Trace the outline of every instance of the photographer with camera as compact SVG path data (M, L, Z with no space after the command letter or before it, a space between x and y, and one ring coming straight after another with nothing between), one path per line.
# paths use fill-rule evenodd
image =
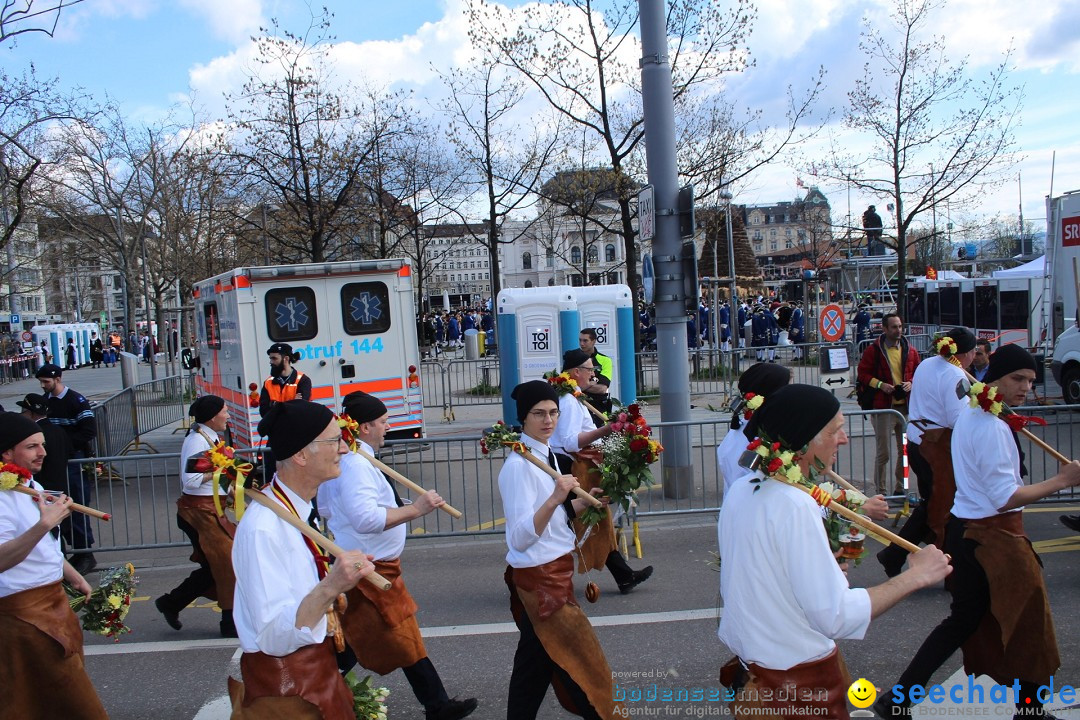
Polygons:
M892 414L872 415L870 419L875 431L876 449L874 476L876 493L883 494L888 491L886 472L890 457L890 443L894 441L897 451L893 495L903 495L902 435L908 412L908 395L911 389L911 381L919 361L919 354L902 335L903 323L898 314L890 313L882 318L883 334L865 348L858 366L857 373L859 406L865 410L896 410L904 416L903 420Z

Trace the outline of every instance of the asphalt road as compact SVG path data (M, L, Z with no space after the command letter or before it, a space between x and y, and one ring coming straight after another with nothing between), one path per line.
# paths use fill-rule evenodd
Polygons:
M640 533L646 558L630 560L634 567L653 564L655 575L629 595L620 595L608 574L594 573L603 593L596 605L585 604L621 689L676 688L716 688L718 667L730 655L714 635L718 619L718 573L710 565L716 545L714 515L648 520ZM215 720L229 717L224 695L226 674L238 675L235 642L217 638L217 609L208 601L183 611L183 631L171 631L149 601L178 583L191 567L179 551L157 550L131 554L139 572L139 597L128 618L133 631L115 644L102 638L88 638L87 667L111 716L116 719ZM419 622L425 633L430 656L439 669L451 695L478 696L481 705L473 717L483 720L505 717L505 696L517 635L510 617L503 577L505 547L500 536L450 539L409 539L403 561L409 585L420 606ZM1080 683L1079 624L1080 538L1057 523L1058 512L1077 512L1077 506L1038 507L1027 513L1027 528L1043 556L1063 663L1055 684ZM839 643L853 675L865 677L880 688L891 685L932 626L947 614L948 596L941 588L919 592L873 623L865 640ZM379 680L391 690L389 718L418 718L423 716L400 672ZM644 716L652 709L666 717L702 717L725 708L698 703L664 704L634 703L635 715ZM886 579L872 557L850 572L852 585L869 586ZM957 654L933 678L943 683L961 667ZM541 718L569 717L549 696ZM1058 716L1080 718L1080 709L1060 711Z

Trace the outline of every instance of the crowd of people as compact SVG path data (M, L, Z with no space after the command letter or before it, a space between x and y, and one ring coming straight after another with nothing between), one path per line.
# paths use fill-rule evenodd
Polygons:
M715 451L725 497L717 525L723 608L717 637L735 655L720 669L735 717L818 715L845 720L851 676L835 641L864 638L870 623L918 590L945 582L953 600L947 617L931 631L892 689L873 706L881 717L907 716L934 672L955 650L963 648L965 670L1018 688L1017 715L1050 718L1037 691L1061 665L1041 566L1023 530L1023 506L1080 483L1080 462L1070 461L1049 479L1030 483L1017 433L990 404L972 403L962 390L975 369L1002 404L1022 406L1036 375L1035 359L1020 346L1004 345L975 366L979 344L967 328L952 328L922 362L903 339L901 318L887 314L881 337L865 349L857 374L889 421L874 425L878 448L892 449L901 416L921 499L899 535L922 549L911 553L891 544L876 555L887 578L868 589L849 586L845 556L831 545L820 487L848 441L839 400L826 389L792 383L789 369L764 359L741 374L730 430ZM416 618L419 607L406 586L403 558L407 523L447 506L437 491L415 492L408 505L377 455L388 431L388 409L380 398L357 390L344 397L338 414L311 399L311 379L292 365L299 357L286 343L267 349L270 373L260 392L258 430L273 461L265 466L259 499L235 522L217 496L220 473L194 462L221 445L230 417L224 398L206 394L190 404L191 425L181 450L176 522L191 544L196 568L177 587L154 600L167 625L180 631L182 611L200 596L218 601L221 636L239 639L241 679L228 678L234 718L353 718L353 698L342 677L357 665L382 676L400 669L428 720L457 720L476 711L477 698L451 695L427 651ZM632 569L616 548L610 505L590 530L577 517L603 491L595 481L598 444L613 431L607 417L612 360L596 349L596 333L584 330L561 364L589 404L543 380L525 381L512 391L521 444L504 462L497 478L505 519L507 608L519 632L505 700L507 720L536 719L551 687L566 710L584 718L611 718L625 710L612 694L610 665L572 586L574 573L606 567L620 592L629 593L651 577L654 568ZM71 476L66 459L85 457L97 430L86 399L63 384L63 368L47 363L37 372L43 394L21 400L22 414L0 413L0 459L36 497L0 491L0 659L14 676L7 705L21 717L102 718L106 714L82 664L82 635L59 581L87 595L93 537L84 515L72 512L72 502L90 504L92 487L79 472ZM873 476L878 494L857 504L872 521L886 518L888 482L880 452ZM322 523L339 547L333 559L307 528ZM48 710L35 688L50 687Z

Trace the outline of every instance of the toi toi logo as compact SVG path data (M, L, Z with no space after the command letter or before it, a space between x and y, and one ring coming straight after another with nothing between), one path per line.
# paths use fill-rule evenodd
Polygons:
M848 690L847 696L852 705L857 708L866 708L872 705L876 698L877 691L874 685L864 678L860 678L852 683Z

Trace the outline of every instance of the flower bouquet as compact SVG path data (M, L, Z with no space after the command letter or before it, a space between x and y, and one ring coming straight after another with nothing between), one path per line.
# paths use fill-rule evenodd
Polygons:
M386 720L387 712L385 701L390 691L384 687L373 687L373 677L369 675L358 681L351 671L344 679L353 695L354 703L354 711L356 720Z
M357 447L357 435L360 424L347 415L341 415L336 417L338 425L341 430L342 439L348 446L351 452L355 452Z
M244 509L244 485L247 477L253 470L252 463L241 460L235 455L234 449L221 440L198 457L190 465L189 472L212 473L213 492L212 496L216 512L220 517L223 513L220 498L220 486L222 475L228 482L235 490L235 513L238 520L242 516Z
M865 536L849 521L837 514L834 509L826 511L824 522L831 549L834 553L839 550L843 551L841 560L852 560L857 567L867 552L863 543ZM836 503L857 512L867 500L866 496L856 491L849 490L827 481L819 484L818 488L833 499L829 506L833 509Z
M89 598L75 590L65 582L64 587L70 598L69 604L73 611L82 614L81 623L85 631L113 638L116 643L119 635L132 632L123 622L130 608L131 601L137 582L133 566L129 563L121 567L111 567L100 576L98 588L94 589Z
M651 484L654 479L648 466L657 461L663 449L660 443L651 437L652 431L646 420L640 415L640 406L636 403L620 409L610 422L613 432L602 440L600 446L604 457L598 469L601 475L600 484L604 495L625 510L629 509L632 497L639 488ZM604 509L588 508L578 518L587 526L595 525L604 518Z

